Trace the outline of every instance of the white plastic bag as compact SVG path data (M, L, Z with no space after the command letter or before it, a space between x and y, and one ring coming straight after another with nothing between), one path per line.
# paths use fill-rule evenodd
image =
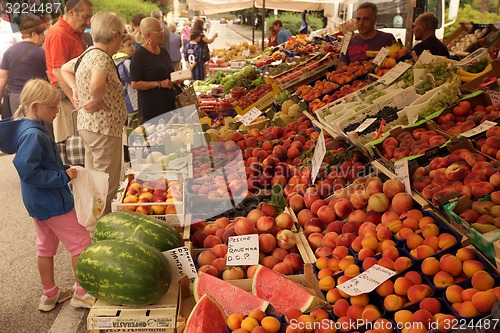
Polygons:
M98 221L102 214L105 207L108 188L108 181L109 175L106 173L98 171L86 169L79 166L74 166L78 172L78 176L71 181L72 185L76 212L79 223L85 227L92 233L93 232Z

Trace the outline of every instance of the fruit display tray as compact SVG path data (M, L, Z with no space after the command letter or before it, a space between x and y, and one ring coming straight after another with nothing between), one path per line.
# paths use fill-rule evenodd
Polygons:
M493 264L495 264L496 252L495 254L494 242L500 241L500 229L497 229L484 234L480 233L461 217L458 215L466 209L471 208L472 204L471 198L462 195L459 199L444 205L444 210L453 226L461 232L465 236L471 240L472 244L478 248ZM481 199L482 200L489 200L489 196Z
M251 109L255 107L256 108L260 110L263 110L272 104L274 100L274 96L281 92L280 88L277 84L273 83L272 86L273 90L269 92L261 97L257 101L246 108L242 109L238 106L235 107L235 111L240 115L244 115L245 114Z

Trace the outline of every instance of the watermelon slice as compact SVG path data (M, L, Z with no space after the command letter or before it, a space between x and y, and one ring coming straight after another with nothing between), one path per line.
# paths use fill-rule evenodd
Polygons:
M265 311L269 304L269 302L263 300L240 288L233 285L226 281L220 279L204 272L200 272L199 276L194 280L193 291L194 297L197 302L206 293L212 296L220 305L224 310L227 316L233 313L249 314L253 309L258 309Z
M285 276L270 269L264 266L259 265L253 277L252 292L255 296L267 301L272 305L276 314L280 315L284 313L285 309L291 307L300 309L303 312L309 312L317 308L324 306L326 302L313 295L301 285L289 279Z
M184 333L197 333L220 332L226 332L226 317L223 310L217 302L209 295L205 293L197 303L191 312L187 321Z

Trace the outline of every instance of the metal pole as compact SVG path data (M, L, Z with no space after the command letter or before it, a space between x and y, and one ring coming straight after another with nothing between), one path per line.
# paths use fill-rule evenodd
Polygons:
M255 0L254 3L251 13L251 22L250 22L252 26L252 44L255 44L255 7Z
M413 19L416 2L415 0L411 0L409 1L408 1L406 17L406 27L405 44L408 49L411 52L413 44Z
M261 49L263 52L264 48L264 44L265 30L265 25L266 19L265 21L266 5L265 0L263 0L263 4L261 13L262 19L262 32Z

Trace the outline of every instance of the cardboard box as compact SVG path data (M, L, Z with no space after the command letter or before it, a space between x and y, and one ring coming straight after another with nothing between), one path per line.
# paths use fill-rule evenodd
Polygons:
M170 287L166 294L157 302L151 305L139 307L116 306L98 299L91 309L87 317L87 328L90 333L117 332L124 332L147 333L154 332L169 333L173 333L177 332L177 321L179 288L179 282L174 282Z
M453 226L460 232L471 240L472 244L480 250L484 256L488 258L490 262L495 263L496 254L493 243L500 240L500 228L487 233L483 234L474 229L471 225L460 217L459 214L472 206L472 201L470 197L462 196L457 200L444 205L445 212ZM485 198L489 199L489 197L485 197Z

